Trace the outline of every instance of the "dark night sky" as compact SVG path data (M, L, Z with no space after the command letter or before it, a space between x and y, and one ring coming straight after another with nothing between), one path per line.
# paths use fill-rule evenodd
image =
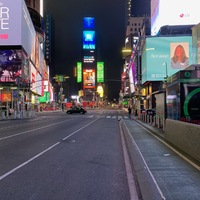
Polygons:
M52 47L53 53L53 61L51 66L56 74L66 74L72 77L73 69L77 61L81 61L82 39L83 21L83 17L95 17L96 42L98 50L98 59L105 62L106 74L105 73L106 79L111 79L120 80L121 71L123 64L121 53L121 50L124 45L125 37L125 2L121 0L102 0L98 1L92 0L61 0L57 1L49 0L44 0L44 9L52 14L54 31L53 38L54 38ZM108 99L118 98L120 87L120 81L108 81L108 88L109 92Z

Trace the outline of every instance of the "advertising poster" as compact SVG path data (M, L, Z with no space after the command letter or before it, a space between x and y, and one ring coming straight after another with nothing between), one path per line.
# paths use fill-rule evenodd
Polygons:
M181 70L185 69L185 68L193 63L195 63L193 54L192 41L192 37L190 36L178 36L174 37L156 37L146 38L144 49L142 53L142 83L145 83L147 81L161 81L165 80L166 74L168 77L170 76Z
M34 66L30 63L31 67L31 88L30 90L36 94L41 95L39 96L43 96L44 90L44 81L42 80L42 76L38 73Z
M81 62L77 62L77 83L81 83L82 81L82 63Z
M22 57L22 51L20 50L0 50L0 82L15 82L16 80L16 78L21 77L21 73Z
M83 72L83 77L84 89L95 89L95 70L93 69L84 69Z
M104 82L104 62L97 62L97 82Z
M83 25L84 29L94 29L95 24L95 20L94 17L84 17L83 20Z
M87 30L88 31L83 31L83 49L94 50L95 48L95 31L91 31Z
M35 61L35 40L36 34L30 15L24 0L18 0L17 3L13 3L13 0L1 0L0 3L0 45L2 46L17 45L21 45L28 55L33 62Z
M184 25L195 25L199 23L200 16L199 7L197 6L199 2L199 0L189 0L191 1L185 0L152 0L151 3L151 35L156 35L162 26L171 25L171 26Z
M22 29L21 25L22 11L22 5L21 1L17 1L19 2L16 4L13 3L13 0L1 0L0 3L1 14L0 15L0 45L4 46L11 45L21 45L21 33Z

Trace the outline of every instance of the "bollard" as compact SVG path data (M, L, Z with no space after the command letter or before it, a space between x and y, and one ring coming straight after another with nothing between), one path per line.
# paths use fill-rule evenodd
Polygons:
M155 128L156 125L156 116L153 116L153 124Z
M158 117L158 128L162 127L161 126L160 122L161 123L160 121L160 117Z
M13 118L16 119L17 117L17 112L15 110L14 113Z
M5 112L2 112L2 119L5 119Z
M16 115L19 120L21 118L21 114L20 111L16 113L18 114Z

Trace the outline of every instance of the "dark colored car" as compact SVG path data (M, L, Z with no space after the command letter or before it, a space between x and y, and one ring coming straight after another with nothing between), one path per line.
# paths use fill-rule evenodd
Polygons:
M84 114L88 112L83 108L81 107L74 107L69 109L65 112L68 114L79 113Z

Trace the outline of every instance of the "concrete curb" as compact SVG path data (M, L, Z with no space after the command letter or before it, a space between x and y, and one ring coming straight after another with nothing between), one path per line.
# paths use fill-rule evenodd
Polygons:
M143 200L165 200L165 198L162 193L162 192L159 187L153 176L146 163L140 151L131 134L124 121L122 119L122 129L125 139L128 149L133 167L135 175L137 179L142 197Z

